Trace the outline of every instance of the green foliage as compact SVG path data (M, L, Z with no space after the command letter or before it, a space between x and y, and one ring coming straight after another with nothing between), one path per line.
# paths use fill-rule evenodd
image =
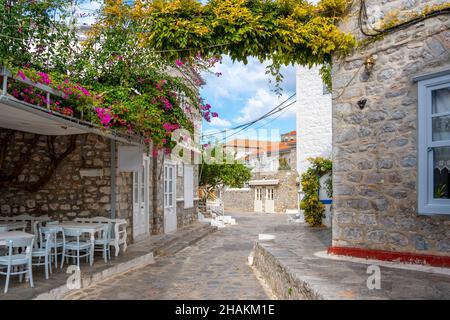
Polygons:
M341 32L336 25L348 6L348 0L321 0L316 6L304 0L211 0L204 6L196 0L157 0L142 6L142 12L136 20L136 29L142 47L165 51L161 54L169 60L181 59L188 60L198 54L205 56L228 54L232 59L246 63L249 56L257 57L260 61L271 60L273 64L268 68L268 72L274 75L279 82L282 78L279 71L280 66L295 63L308 66L316 64L330 64L332 55L346 54L354 47L355 41L352 35Z
M446 193L446 185L442 183L440 184L438 184L436 188L435 195L436 198L444 198Z
M0 2L0 65L4 65L10 67L22 67L26 65L41 70L57 70L61 72L66 72L66 67L73 52L75 40L75 35L72 20L68 21L70 16L70 10L72 5L72 1L62 0L42 0L38 1L20 0L5 0Z
M226 154L216 155L216 151L223 152L220 144L212 150L211 155L203 154L200 174L199 185L203 187L209 187L213 189L219 186L226 186L234 188L239 188L243 187L244 183L250 180L251 176L251 171L242 162L236 161L226 161L235 158L230 154ZM208 159L208 161L204 160Z
M324 215L325 207L319 200L319 191L320 187L319 178L332 171L332 164L331 160L320 157L307 159L311 162L311 167L302 175L301 180L302 189L304 193L304 196L300 204L302 210L304 210L305 220L310 226L315 227L322 226L322 220ZM328 179L327 184L327 192L330 197L332 193L331 186L331 179Z

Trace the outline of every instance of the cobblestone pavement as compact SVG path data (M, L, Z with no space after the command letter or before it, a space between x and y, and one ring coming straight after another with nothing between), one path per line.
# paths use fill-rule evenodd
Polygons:
M247 258L253 247L253 243L257 238L259 233L270 232L274 225L286 224L286 216L273 214L230 214L237 219L237 225L229 226L209 235L193 245L186 248L174 255L157 258L155 263L145 267L115 277L93 286L71 293L65 299L270 299L270 295L247 264Z

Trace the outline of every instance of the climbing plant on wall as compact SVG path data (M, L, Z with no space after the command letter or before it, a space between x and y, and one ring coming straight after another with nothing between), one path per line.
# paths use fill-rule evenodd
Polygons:
M276 0L272 1L256 0L210 0L204 5L196 0L163 0L147 1L135 0L135 9L131 25L136 35L138 48L151 50L172 61L176 59L191 60L198 56L228 55L234 60L246 62L251 55L261 60L271 60L272 64L268 70L280 81L282 77L278 68L283 64L296 63L306 65L320 64L324 65L323 73L329 75L332 54L347 53L355 44L353 36L340 31L336 25L345 12L349 3L349 0L321 0L315 5L305 0ZM123 5L123 0L109 0L105 2L105 9L116 19ZM329 80L329 76L323 77Z
M320 184L319 179L327 173L331 173L332 169L332 164L331 160L320 157L316 158L309 158L311 165L306 172L302 175L301 180L302 191L304 192L304 196L300 204L301 209L304 210L305 221L312 227L318 227L322 226L322 220L324 216L325 208L324 204L320 202L319 197ZM329 196L331 196L331 179L328 179L326 188Z

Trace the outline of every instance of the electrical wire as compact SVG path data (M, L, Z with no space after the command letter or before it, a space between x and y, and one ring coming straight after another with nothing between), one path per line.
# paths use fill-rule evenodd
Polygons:
M231 137L234 136L239 133L247 129L252 125L258 121L262 120L261 118L260 120L254 121L250 123L238 131L234 133L227 137L224 137L221 142L222 143L224 142ZM289 107L295 103L297 102L295 101L273 113L271 115L282 111Z
M232 128L227 129L207 134L201 136L203 137L214 136L218 134L236 130L246 126L249 124L253 124L268 117L281 110L276 111L276 110L281 108L281 106L293 98L296 94L294 93L285 100L272 109L267 112L258 118L245 123Z

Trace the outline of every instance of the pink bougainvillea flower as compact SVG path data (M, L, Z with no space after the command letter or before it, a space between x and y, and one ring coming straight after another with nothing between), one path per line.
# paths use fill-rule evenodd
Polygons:
M18 28L18 32L21 33L23 33L23 28L19 27L21 28Z
M218 117L218 113L217 112L213 112L211 113L212 117Z
M155 158L157 157L158 153L157 149L152 149L152 157Z
M180 67L184 65L184 64L180 59L176 59L176 62L175 62L178 67Z
M181 127L177 124L164 123L163 126L164 129L169 133L175 130L180 128Z
M204 119L208 122L212 121L211 120L210 116L210 112L208 111L209 112L205 112L203 115Z
M23 71L21 70L19 70L17 74L17 75L23 79L24 80L28 79L27 78Z
M111 120L112 119L110 114L103 108L98 107L97 109L96 107L96 111L102 125L107 126L110 124Z
M37 74L40 78L41 82L42 83L46 85L50 85L51 83L51 81L48 74L43 72L37 72Z
M86 96L90 96L91 94L86 88L82 87L81 89L82 93Z
M169 123L165 123L164 122L163 127L167 132L170 132L172 127L173 126Z

